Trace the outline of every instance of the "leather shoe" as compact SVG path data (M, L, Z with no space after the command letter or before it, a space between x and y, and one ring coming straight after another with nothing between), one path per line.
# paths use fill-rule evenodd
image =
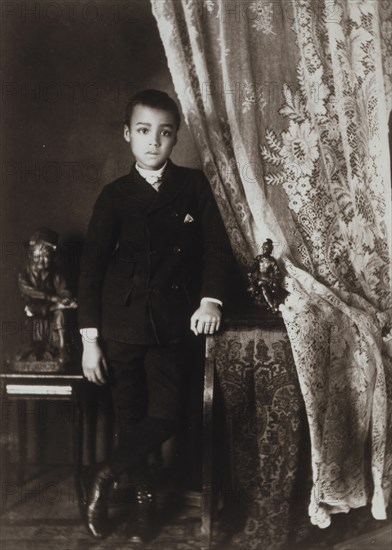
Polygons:
M156 504L155 495L151 488L144 484L136 486L136 512L135 521L132 526L131 537L131 541L134 543L144 543L151 537Z
M112 471L108 465L105 464L100 466L95 475L92 482L88 488L87 492L86 513L86 526L89 533L95 538L101 539L107 534L108 522L108 502L110 490L115 477Z

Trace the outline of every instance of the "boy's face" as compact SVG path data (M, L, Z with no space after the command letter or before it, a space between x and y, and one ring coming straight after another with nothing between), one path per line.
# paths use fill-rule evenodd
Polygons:
M163 166L170 155L177 140L177 129L174 116L171 112L142 105L136 105L133 111L130 122L130 126L124 125L124 137L126 141L130 143L131 150L135 158L138 165L142 168L148 170L157 170Z

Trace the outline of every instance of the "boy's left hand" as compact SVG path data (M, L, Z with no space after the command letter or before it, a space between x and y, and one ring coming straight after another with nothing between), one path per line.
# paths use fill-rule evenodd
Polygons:
M194 333L195 335L200 334L213 334L219 330L221 319L221 312L219 306L213 302L203 301L199 308L195 311L191 318L190 328Z

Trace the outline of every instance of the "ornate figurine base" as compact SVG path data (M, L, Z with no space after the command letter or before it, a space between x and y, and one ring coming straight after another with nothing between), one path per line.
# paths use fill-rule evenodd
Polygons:
M58 361L22 361L16 360L9 363L13 371L23 373L58 373L66 371L66 364Z
M253 299L252 303L255 309L262 311L265 315L269 316L280 315L281 317L281 312L279 311L279 307L277 304L275 309L273 309L264 301L259 300L261 299Z

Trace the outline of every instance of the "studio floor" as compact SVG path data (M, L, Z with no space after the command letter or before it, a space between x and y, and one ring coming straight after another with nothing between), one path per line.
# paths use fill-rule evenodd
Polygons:
M200 523L200 510L197 506L197 495L188 494L187 500L173 492L168 496L167 488L158 493L158 523L150 541L141 546L131 543L126 533L126 525L130 506L124 502L122 497L112 503L110 513L113 531L107 538L101 541L94 540L89 536L81 522L72 472L66 467L53 467L46 471L38 471L30 473L27 483L7 482L2 483L2 509L0 539L1 550L126 550L138 549L149 550L192 550L201 548ZM391 522L376 522L370 519L363 521L366 516L363 511L359 515L354 513L351 520L349 516L336 518L335 526L326 530L311 529L304 539L285 546L283 550L315 550L319 548L329 550L389 550L392 546ZM221 521L218 515L218 521L214 523L212 550L264 550L263 542L234 529L230 532L227 522Z

